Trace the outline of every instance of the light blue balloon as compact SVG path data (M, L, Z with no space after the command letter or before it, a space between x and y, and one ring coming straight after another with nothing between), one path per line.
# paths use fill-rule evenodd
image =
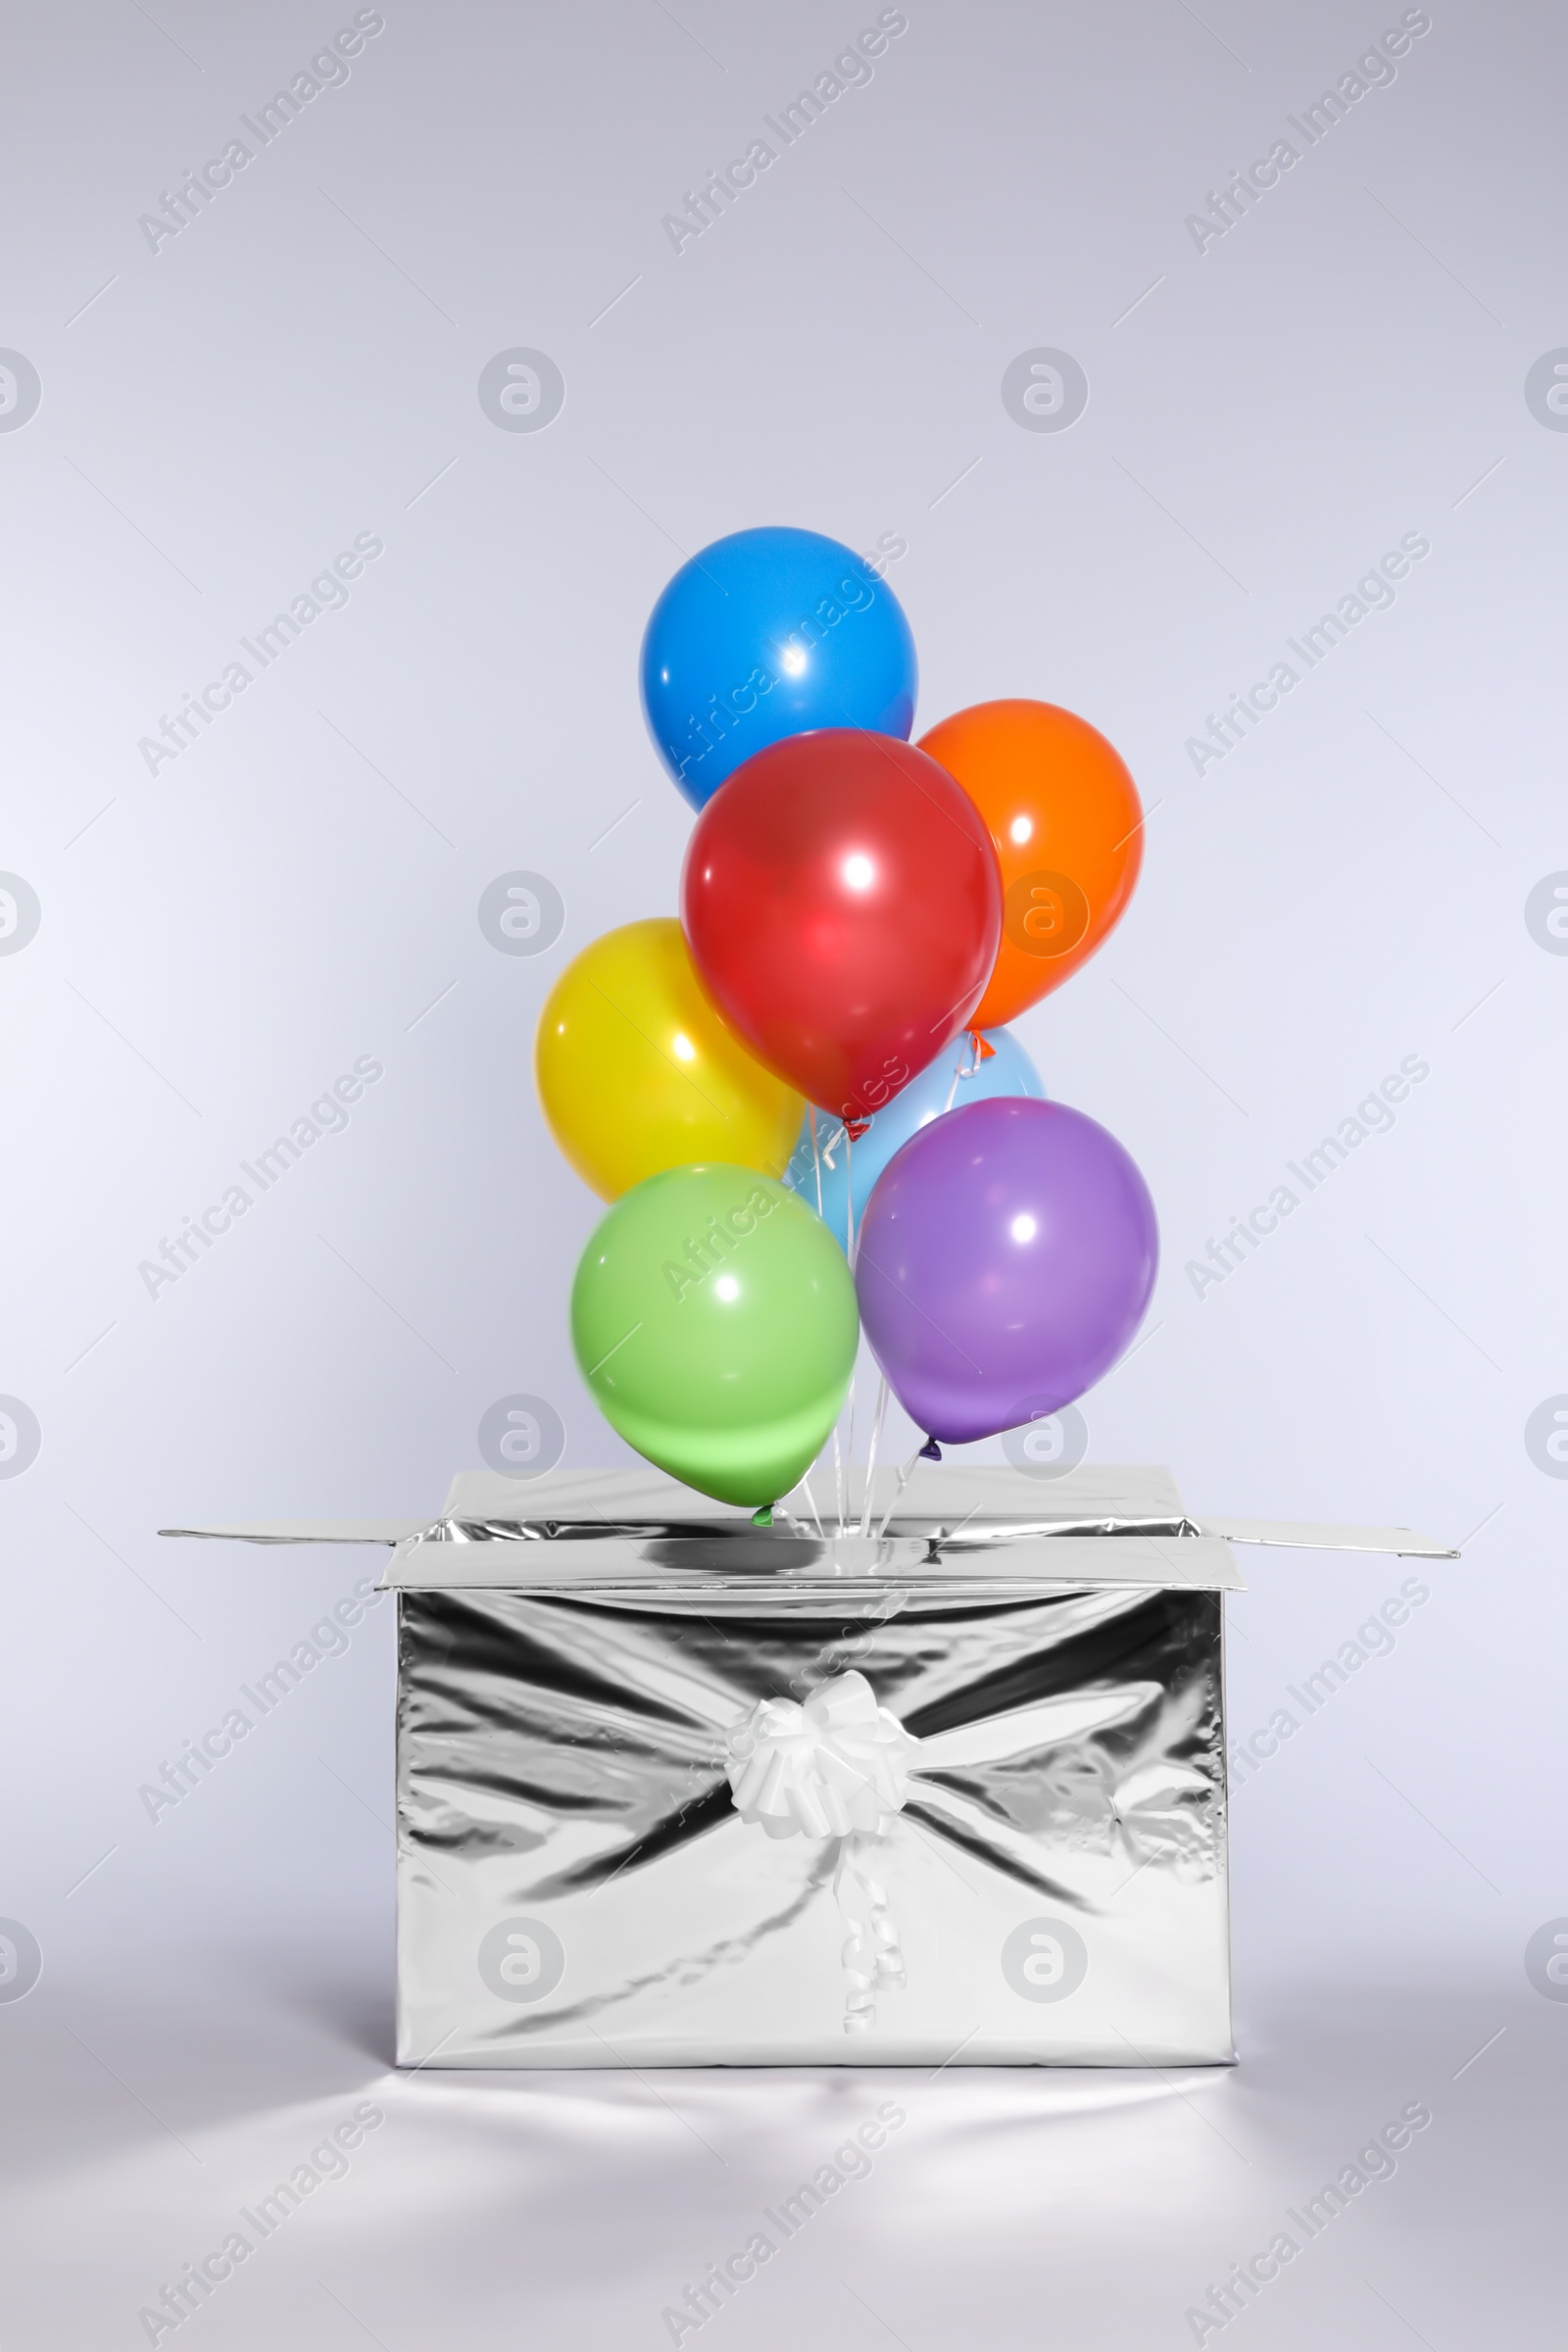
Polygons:
M915 707L917 664L909 625L893 591L855 551L820 534L788 526L765 526L736 532L703 549L675 573L659 598L647 627L640 660L644 710L657 750L684 797L699 810L737 765L773 742L813 729L851 727L908 739Z
M820 1172L820 1213L840 1246L848 1250L851 1193L857 1236L874 1184L891 1157L916 1131L953 1109L996 1096L1046 1100L1046 1090L1029 1055L1004 1026L981 1033L995 1052L977 1067L969 1034L962 1034L885 1107L873 1115L863 1134L851 1143L838 1116L816 1109L816 1155L813 1152L809 1111L782 1182L814 1208L818 1208L817 1183Z

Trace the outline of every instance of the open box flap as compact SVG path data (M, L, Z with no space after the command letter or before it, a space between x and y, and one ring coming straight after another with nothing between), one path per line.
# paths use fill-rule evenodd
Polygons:
M1458 1550L1405 1528L1288 1522L1246 1518L1205 1518L1200 1521L1204 1533L1234 1543L1284 1547L1382 1553L1424 1558L1458 1558Z
M286 1520L223 1523L197 1527L167 1527L157 1530L159 1536L242 1542L269 1544L369 1544L393 1546L423 1534L432 1524L428 1519L367 1519L363 1520Z
M458 1474L439 1519L245 1522L160 1532L263 1543L378 1543L395 1548L387 1583L402 1589L645 1590L663 1583L686 1589L827 1578L836 1584L951 1581L976 1592L1043 1580L1241 1590L1228 1546L1233 1543L1444 1558L1455 1551L1406 1529L1191 1517L1168 1471L1151 1466L1082 1466L1053 1477L1004 1466L918 1462L904 1479L891 1468L847 1473L842 1535L831 1474L821 1473L810 1500L798 1488L769 1527L649 1467L608 1472L568 1470L521 1481L490 1470Z

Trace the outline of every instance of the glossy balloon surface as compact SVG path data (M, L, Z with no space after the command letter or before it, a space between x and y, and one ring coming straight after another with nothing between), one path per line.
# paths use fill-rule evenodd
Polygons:
M682 878L682 922L704 987L755 1054L808 1098L844 1115L862 1119L883 1106L968 1024L995 961L1002 921L1001 883L989 834L972 803L942 767L906 742L841 729L828 729L774 744L739 768L700 816L689 843Z
M908 1139L938 1118L974 1102L1004 1096L1042 1100L1046 1092L1035 1065L1009 1030L1002 1027L983 1034L990 1055L977 1055L970 1033L962 1033L852 1139L843 1122L818 1109L814 1152L808 1108L783 1180L818 1212L846 1253L859 1230L873 1187L892 1156Z
M658 600L645 634L640 667L645 716L659 754L683 795L700 809L737 766L770 743L816 728L847 725L907 739L913 720L918 672L909 625L892 589L849 547L810 530L767 525L737 532L703 549L676 572Z
M676 1478L718 1499L755 1509L786 1494L812 1462L839 1417L854 1367L859 1332L854 1286L842 1254L819 1220L780 1185L745 1167L715 1164L668 1170L632 1189L602 1219L579 1262L570 1303L573 1345L584 1378L608 1420L635 1449Z
M541 1102L556 1141L578 1174L607 1200L665 1168L712 1158L734 1161L775 1176L783 1170L800 1128L801 1096L753 1056L715 1009L697 978L678 920L663 916L622 926L590 943L562 973L545 1004L536 1033L535 1071Z
M1139 876L1144 839L1142 806L1130 772L1110 743L1084 719L1059 707L1024 699L975 705L940 722L921 737L919 747L949 769L978 808L990 831L1004 884L1004 923L997 960L974 1017L981 1026L1006 1022L1066 981L1097 950L1125 909Z
M1137 1165L1116 1139L1095 1121L1058 1102L997 1099L958 1110L920 1131L894 1155L871 1195L858 1250L856 1276L864 1328L873 1352L911 1420L938 1441L965 1444L1057 1411L1102 1378L1129 1346L1148 1306L1158 1265L1158 1234L1152 1202Z

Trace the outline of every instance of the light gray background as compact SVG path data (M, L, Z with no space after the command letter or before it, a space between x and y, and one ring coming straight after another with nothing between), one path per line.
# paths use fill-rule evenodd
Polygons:
M43 1979L0 2018L13 2190L7 2346L145 2342L137 2313L362 2097L388 2125L186 2328L211 2345L661 2344L661 2312L886 2095L910 2117L882 2159L705 2332L738 2345L1152 2347L1195 2340L1184 2312L1408 2101L1435 2119L1400 2161L1231 2327L1258 2346L1544 2341L1558 2221L1565 2005L1531 1987L1525 1942L1568 1906L1561 1830L1562 1484L1526 1453L1526 1418L1563 1391L1563 960L1526 928L1528 894L1568 863L1561 676L1567 441L1526 407L1526 370L1568 339L1559 264L1565 20L1552 8L1434 1L1431 32L1241 223L1200 255L1184 220L1401 16L1398 6L1144 0L1091 10L910 0L908 31L712 229L676 256L660 218L828 65L876 9L625 0L551 10L387 2L384 32L189 226L152 253L138 223L354 12L104 0L11 16L5 53L6 345L39 370L38 414L0 440L6 730L0 861L38 893L38 935L0 964L5 1155L0 1386L38 1416L39 1458L0 1487L5 1596L3 1911L39 1938ZM1095 1459L1168 1462L1197 1509L1409 1522L1467 1546L1400 1635L1238 1791L1234 1830L1240 2071L1218 2077L411 2079L389 2073L391 1622L384 1606L181 1805L151 1823L136 1791L381 1556L160 1545L172 1517L433 1511L497 1397L551 1398L576 1465L622 1460L571 1366L566 1287L597 1206L556 1154L531 1096L531 1028L563 960L611 924L671 909L689 815L645 741L634 681L643 619L684 552L764 519L908 548L889 571L921 649L920 725L995 694L1059 699L1113 737L1152 809L1141 890L1107 950L1019 1028L1052 1093L1105 1121L1148 1173L1166 1245L1147 1344L1084 1402ZM1230 1653L1233 1732L1250 1735L1401 1580L1394 1562L1254 1553ZM385 1066L355 1111L175 1285L149 1298L137 1266L362 1054ZM1432 553L1243 746L1198 778L1185 742L1409 531ZM149 776L137 743L363 531L386 553L195 745ZM1184 1267L1409 1054L1431 1078L1242 1269L1199 1298ZM567 919L546 955L498 955L475 918L484 887L517 867L553 878ZM1070 431L1023 432L1002 406L1003 370L1034 346L1071 352L1092 389ZM515 345L553 357L567 398L545 432L500 432L478 405L480 368Z

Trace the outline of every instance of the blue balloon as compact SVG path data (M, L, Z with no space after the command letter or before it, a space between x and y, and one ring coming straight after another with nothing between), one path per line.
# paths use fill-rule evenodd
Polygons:
M982 1032L994 1054L974 1067L975 1056L968 1033L961 1036L870 1120L864 1132L851 1144L837 1115L816 1110L816 1152L813 1156L809 1110L782 1182L813 1208L818 1206L816 1187L819 1160L821 1188L820 1214L848 1255L850 1200L853 1189L854 1227L857 1237L874 1184L893 1155L914 1133L952 1109L996 1096L1047 1100L1045 1089L1032 1060L1005 1026Z
M655 745L682 794L699 810L739 763L776 740L824 727L857 727L907 739L913 724L918 667L908 622L888 585L854 551L818 533L771 525L731 534L700 552L676 572L658 600L645 634L641 659L643 708Z

